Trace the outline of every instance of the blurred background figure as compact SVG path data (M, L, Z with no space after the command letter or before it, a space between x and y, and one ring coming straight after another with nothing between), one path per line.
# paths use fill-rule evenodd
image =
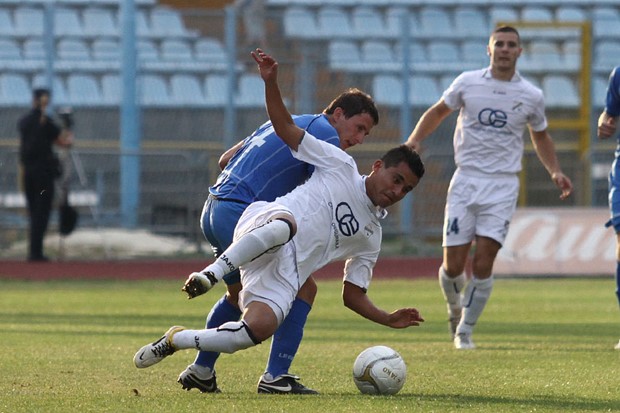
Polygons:
M32 109L18 121L18 127L20 138L20 160L23 172L22 180L27 204L29 221L29 239L28 260L40 262L49 261L43 251L43 241L47 228L54 198L54 192L55 180L62 175L61 165L52 148L54 144L68 148L72 142L72 135L69 129L58 126L46 113L51 97L50 90L40 88L33 91L33 100Z
M266 0L236 0L235 5L240 12L243 22L243 26L245 34L245 38L244 45L245 49L252 49L257 48L267 49L266 34L266 23L265 12Z

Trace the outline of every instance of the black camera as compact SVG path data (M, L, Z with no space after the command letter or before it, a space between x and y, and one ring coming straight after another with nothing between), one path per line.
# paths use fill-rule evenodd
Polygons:
M73 125L74 125L74 121L72 109L69 107L58 108L57 113L60 121L64 129L72 129Z

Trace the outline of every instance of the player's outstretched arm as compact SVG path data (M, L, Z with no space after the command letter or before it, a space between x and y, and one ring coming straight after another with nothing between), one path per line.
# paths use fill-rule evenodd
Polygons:
M424 320L420 315L417 309L413 308L405 308L389 313L375 306L362 288L348 282L344 282L343 289L343 300L346 307L366 318L379 324L394 328L403 328L420 325Z
M533 145L538 157L550 175L552 180L557 187L561 190L560 199L564 200L568 198L573 190L572 182L569 177L564 174L561 169L559 163L552 138L546 130L542 131L534 131L530 129L530 134Z
M273 57L267 54L260 49L257 49L250 53L257 63L260 74L265 84L265 96L267 111L275 131L278 136L292 149L296 151L304 135L304 130L298 127L293 121L292 117L286 107L282 98L277 80L277 75L278 63Z

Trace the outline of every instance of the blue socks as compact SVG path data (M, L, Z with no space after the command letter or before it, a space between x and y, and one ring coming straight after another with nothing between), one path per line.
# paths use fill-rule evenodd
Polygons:
M213 307L207 318L206 327L207 329L212 328L216 328L227 322L240 320L241 314L241 310L226 300L226 295L224 295ZM215 363L220 353L214 352L200 351L194 363L204 367L209 367L213 372Z
M302 339L304 326L311 308L309 304L297 297L294 301L290 311L273 336L266 372L270 374L274 378L282 374L288 373L288 371Z

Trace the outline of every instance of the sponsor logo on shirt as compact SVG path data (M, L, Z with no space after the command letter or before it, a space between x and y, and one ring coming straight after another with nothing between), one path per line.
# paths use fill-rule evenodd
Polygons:
M348 203L342 202L337 205L336 210L336 218L340 232L345 236L351 236L357 233L359 229L359 221L355 217L351 208Z
M496 128L502 128L506 125L507 121L507 114L501 110L497 110L489 108L485 108L478 113L478 119L481 124L485 126L490 126Z

